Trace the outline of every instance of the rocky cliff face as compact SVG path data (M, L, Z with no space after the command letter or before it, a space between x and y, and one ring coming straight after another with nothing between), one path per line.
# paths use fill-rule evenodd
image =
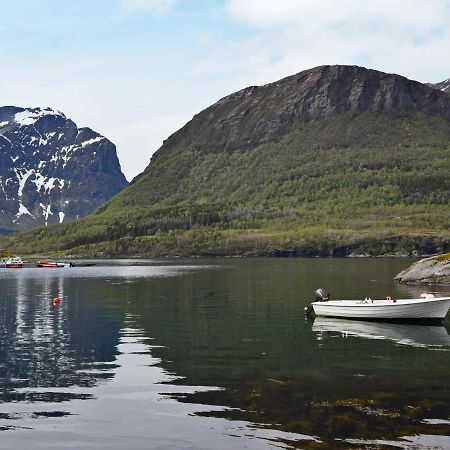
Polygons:
M345 113L357 115L367 111L382 114L423 113L433 115L440 115L450 118L450 102L442 93L423 84L395 74L388 74L355 66L320 66L263 86L252 86L228 96L196 115L188 124L168 138L153 158L156 158L167 149L181 142L185 145L214 149L227 150L247 148L278 140L282 136L295 129L298 124L314 120L330 119Z
M87 215L122 189L128 184L120 168L114 144L104 137L88 128L78 128L75 123L60 112L49 108L36 108L30 109L9 106L0 108L0 233L60 222Z

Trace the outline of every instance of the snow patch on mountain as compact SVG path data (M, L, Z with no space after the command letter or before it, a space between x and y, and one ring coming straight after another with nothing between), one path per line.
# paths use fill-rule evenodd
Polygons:
M442 92L449 93L450 95L450 78L448 79L438 83L433 84L429 84L430 86L442 91Z
M450 78L440 83L441 85L440 89L445 92L450 92Z
M51 204L45 205L41 203L39 204L42 209L42 212L45 222L46 227L48 224L48 219L49 215L53 215L53 213L51 210Z
M59 186L57 186L61 191L63 188L66 180L53 177L47 177L39 172L34 172L34 179L30 181L35 184L37 193L40 193L43 187L43 193L49 194L50 192L55 186L55 183L59 183Z
M34 217L23 204L19 202L19 210L16 216L17 219L21 216L25 214L30 216L34 218Z
M26 126L34 125L40 118L50 115L55 116L60 116L65 118L65 115L59 111L54 110L51 108L45 108L43 109L39 108L33 109L27 109L14 115L14 120L17 124L21 125Z
M60 154L56 154L52 157L51 161L53 162L57 162L61 159L63 162L63 169L71 159L71 156L68 155L79 147L79 145L69 145L71 146L62 147L61 150Z
M0 134L0 137L4 138L6 140L11 144L12 144L11 140L9 139L5 136L3 135L5 134Z
M22 197L25 184L30 175L33 173L33 170L27 170L22 173L20 170L14 169L14 171L16 174L18 181L19 185L17 193L18 197Z
M106 138L102 137L104 136L101 136L82 142L82 147L85 147L92 144L100 141Z

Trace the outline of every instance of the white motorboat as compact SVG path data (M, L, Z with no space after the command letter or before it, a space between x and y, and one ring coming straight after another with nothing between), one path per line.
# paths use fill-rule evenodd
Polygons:
M321 288L316 293L317 301L310 304L316 316L335 317L358 319L376 319L383 320L398 319L409 320L424 319L429 320L444 319L450 307L450 297L435 297L431 294L422 294L421 298L409 299L393 299L389 296L382 300L374 300L367 298L360 300L328 300L329 294Z
M316 317L311 330L316 333L318 339L322 340L328 336L333 336L337 333L344 337L352 336L367 339L392 341L398 344L416 347L436 348L441 347L450 347L450 337L445 327L441 325L430 325L402 323L376 322L372 321L350 320L340 318L320 317Z
M8 257L10 258L6 258L2 259L2 266L8 268L22 268L23 266L23 262L20 257Z

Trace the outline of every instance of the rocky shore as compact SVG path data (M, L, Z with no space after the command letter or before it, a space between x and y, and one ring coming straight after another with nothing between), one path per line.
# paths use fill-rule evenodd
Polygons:
M401 283L437 283L450 284L450 253L436 256L423 259L415 263L408 268L398 274L395 278L395 280Z

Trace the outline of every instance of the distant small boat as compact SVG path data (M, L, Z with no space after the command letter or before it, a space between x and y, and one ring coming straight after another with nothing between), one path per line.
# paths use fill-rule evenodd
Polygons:
M43 268L55 268L72 267L71 263L63 262L58 262L50 260L38 260L37 262L37 266Z
M306 311L309 312L313 310L316 316L335 317L358 319L385 320L415 320L419 319L434 320L440 320L444 319L450 307L450 297L435 297L431 294L423 294L421 298L411 299L393 299L389 296L382 300L374 300L367 298L360 300L328 300L329 294L321 288L316 293L316 299L320 301L314 301Z
M4 258L2 261L5 268L23 268L23 262L20 257L11 257L9 258Z

